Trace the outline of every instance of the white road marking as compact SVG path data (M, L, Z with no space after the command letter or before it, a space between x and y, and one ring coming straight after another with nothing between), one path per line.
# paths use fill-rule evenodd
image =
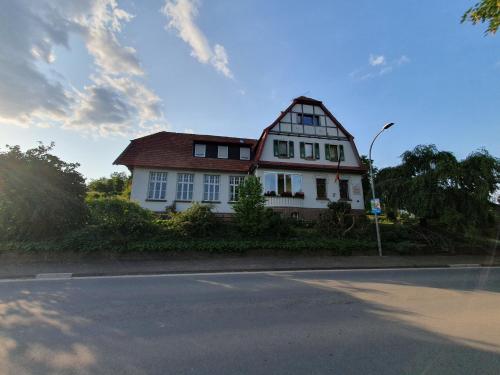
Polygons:
M72 273L41 273L36 275L36 279L51 280L68 279L72 278Z

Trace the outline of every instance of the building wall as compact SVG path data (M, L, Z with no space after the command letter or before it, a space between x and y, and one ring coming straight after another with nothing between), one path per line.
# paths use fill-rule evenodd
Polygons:
M255 175L260 178L263 183L263 177L266 172L297 174L302 174L302 189L304 193L304 198L292 198L272 197L268 198L268 205L277 207L280 206L291 206L307 208L327 208L328 200L318 200L316 192L316 178L326 178L327 198L331 201L336 201L340 199L339 182L335 181L336 173L304 171L295 171L275 169L259 168L255 171ZM357 210L364 210L364 203L361 179L361 175L355 174L341 174L340 178L345 179L349 181L349 196L351 200L351 208Z
M229 199L229 176L244 176L247 174L230 173L204 172L185 170L151 169L139 168L134 168L133 173L131 199L135 201L143 207L156 212L164 211L166 207L171 205L175 202L177 211L183 211L188 208L191 204L190 202L176 202L177 173L190 173L194 174L193 202L203 202L203 180L205 174L220 175L220 189L219 193L220 203L213 203L213 211L217 213L229 213L233 212ZM167 172L166 202L147 201L149 175L149 171L156 171Z
M349 141L345 140L345 141L329 139L325 139L312 137L296 136L280 134L269 134L264 145L261 157L262 161L284 162L293 163L299 163L307 165L328 165L337 166L338 162L327 160L325 157L325 144L335 144L344 146L345 161L341 161L341 166L354 166L358 168L359 164L354 152ZM294 158L282 158L274 156L273 143L274 140L290 141L294 141ZM320 159L308 160L300 158L300 142L313 143L319 143L320 147Z
M193 202L203 202L203 178L205 174L215 174L220 175L220 203L213 203L213 210L217 213L233 213L232 207L229 201L229 176L245 176L245 174L231 173L201 172L161 169L134 168L133 173L131 198L143 207L156 212L164 211L166 207L171 205L175 202L177 211L182 211L188 208L191 204L190 202L176 202L177 173L194 173L194 179ZM285 207L310 208L318 209L327 208L328 200L316 200L316 178L325 178L327 182L327 198L332 201L337 201L339 197L339 184L335 179L335 173L326 173L306 171L288 171L276 169L264 169L260 168L255 171L256 176L262 178L265 172L290 173L302 174L302 186L305 199L295 198L273 197L267 198L267 205L274 208ZM166 201L147 201L149 171L158 171L167 172ZM341 174L341 178L349 180L349 193L352 208L356 210L364 209L362 188L360 175L352 174Z

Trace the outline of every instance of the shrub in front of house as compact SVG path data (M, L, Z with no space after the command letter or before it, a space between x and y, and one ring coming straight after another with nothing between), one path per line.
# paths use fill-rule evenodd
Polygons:
M254 176L249 176L238 186L238 200L232 205L235 213L234 219L241 233L248 236L254 236L262 234L265 229L265 224L266 210L265 205L266 199L262 194L262 185L258 178Z
M317 229L320 234L325 235L332 235L336 237L342 237L347 229L353 224L353 218L351 214L350 215L351 207L348 202L337 201L339 202L332 202L328 203L328 210L320 214L319 220L317 222Z
M169 220L163 220L162 223L171 234L183 237L206 237L213 236L218 230L219 221L214 214L210 205L194 203L187 210L180 212L171 212Z
M138 236L144 234L153 233L158 230L154 222L156 216L150 211L141 207L137 203L118 197L113 198L109 198L87 199L87 205L89 209L89 225L97 227L101 230L111 235L115 234Z

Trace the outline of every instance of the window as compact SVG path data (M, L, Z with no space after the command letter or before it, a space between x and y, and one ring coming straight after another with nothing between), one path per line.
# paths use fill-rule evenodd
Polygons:
M240 159L243 160L250 160L250 148L246 147L240 147Z
M245 177L243 176L230 176L229 179L229 200L230 202L237 201L238 199L238 189L239 185L243 182Z
M320 121L319 119L319 115L305 114L297 114L297 121L299 124L308 125L313 125L318 126Z
M193 197L193 191L194 183L193 185L194 178L194 174L182 173L177 173L177 187L176 200L191 201Z
M341 179L339 181L340 199L345 200L349 200L349 181L347 180Z
M294 156L294 141L274 140L273 142L274 156L282 158L293 158Z
M310 143L300 142L300 157L303 159L308 159L310 160L315 159L319 159L320 154L319 149L319 143Z
M219 144L218 149L218 158L222 158L227 159L228 157L228 146L220 146Z
M317 199L327 199L326 183L326 179L324 178L316 178L316 183Z
M312 159L313 157L313 144L311 143L305 143L305 158Z
M344 161L345 160L344 147L343 145L337 145L325 144L325 157L327 160L334 161L339 161L339 155L340 157L340 161Z
M149 175L148 194L146 199L153 200L166 200L166 192L167 172L157 172L151 171Z
M195 148L194 155L196 157L205 157L206 155L206 145L204 144L195 144Z
M219 201L219 190L220 176L218 175L204 175L204 196L203 200L206 201Z
M302 192L302 175L298 174L278 173L266 173L264 176L264 189L266 195L292 195L299 192Z

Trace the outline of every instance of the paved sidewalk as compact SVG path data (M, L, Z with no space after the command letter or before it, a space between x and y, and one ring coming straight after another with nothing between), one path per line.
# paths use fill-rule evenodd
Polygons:
M74 276L109 275L144 274L239 271L274 270L328 269L411 267L439 267L480 265L485 266L500 266L500 257L467 255L433 256L386 256L382 257L374 256L267 256L263 255L231 256L214 255L206 258L170 258L150 260L132 259L126 260L122 259L118 260L102 259L75 261L36 261L32 262L0 257L0 278L13 278L34 277L39 274L56 273L70 273Z

